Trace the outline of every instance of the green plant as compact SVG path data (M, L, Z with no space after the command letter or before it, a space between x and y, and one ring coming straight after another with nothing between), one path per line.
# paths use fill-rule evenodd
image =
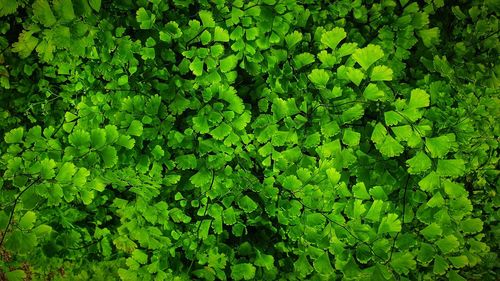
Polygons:
M447 3L443 1L317 1L269 0L247 1L202 0L147 1L55 0L0 0L0 102L1 106L0 183L1 277L8 280L196 280L362 280L495 280L498 267L498 191L499 83L498 4L494 1Z

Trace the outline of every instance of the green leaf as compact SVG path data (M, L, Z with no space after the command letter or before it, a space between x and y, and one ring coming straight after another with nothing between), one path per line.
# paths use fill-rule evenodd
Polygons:
M102 159L104 163L104 167L106 168L110 168L114 166L118 163L118 159L116 150L114 147L110 146L105 146L100 152Z
M28 230L32 228L33 228L35 222L37 217L35 212L31 211L27 211L22 217L19 221L18 226L23 230Z
M119 77L117 81L117 84L120 86L127 85L128 83L128 75L123 75Z
M366 189L366 187L364 183L362 182L355 184L352 189L353 189L353 193L355 198L363 199L365 200L369 200L370 198L370 196Z
M228 31L218 26L216 26L214 30L214 41L217 42L229 42L229 35Z
M247 213L251 213L252 212L258 208L258 206L249 196L245 195L238 200L238 206Z
M447 160L439 159L437 164L437 168L436 172L440 175L443 176L458 177L464 175L465 171L465 161L461 159L453 159Z
M99 148L103 147L106 143L106 130L104 129L98 128L92 130L90 136L90 142L91 146L95 148Z
M13 129L6 133L4 137L5 142L9 144L18 143L22 143L22 139L24 134L24 129L23 127L20 127Z
M40 176L42 179L50 179L54 178L55 174L55 170L54 169L56 166L56 162L52 159L45 159L41 161L41 165Z
M195 57L191 63L190 62L189 68L193 73L193 74L197 76L201 76L203 73L203 68L204 64L203 60L200 60L197 56L196 59Z
M424 45L429 48L430 47L439 43L440 39L440 30L437 26L433 28L427 29L423 29L418 31L418 34L421 38Z
M294 262L294 268L297 273L298 271L299 276L303 278L304 278L312 272L313 272L314 269L309 262L306 255L305 254L301 254L297 260L297 261Z
M223 211L223 215L224 223L228 225L233 225L237 222L237 218L236 213L233 207L229 207L229 208Z
M430 159L424 152L420 151L418 151L416 155L413 157L407 160L406 162L408 166L408 172L411 174L419 174L428 171L431 167L432 163Z
M212 15L212 12L204 10L203 10L198 13L202 22L203 27L208 28L215 27L215 22Z
M308 76L309 79L316 87L321 88L325 88L330 78L328 72L322 69L313 69L309 75Z
M430 104L430 96L423 90L419 89L415 89L411 91L411 93L410 100L408 106L410 108L419 108L428 107Z
M56 23L56 19L53 13L47 0L36 0L33 4L32 9L33 7L33 12L35 19L46 27L50 27Z
M375 66L372 71L370 77L372 82L373 81L391 81L393 78L393 70L386 66Z
M6 273L5 274L6 280L9 281L20 281L27 280L25 279L27 275L26 274L23 270L14 270ZM10 1L12 0L8 0Z
M231 266L231 277L235 280L250 280L254 278L256 269L252 264L248 263L239 263L241 264L236 264Z
M361 134L350 129L345 129L347 130L344 130L342 141L343 143L349 146L357 146L359 143L361 138Z
M462 221L460 227L463 232L468 234L480 232L483 230L483 222L478 218L473 218L469 219Z
M384 53L381 47L377 45L370 44L364 48L360 49L358 49L352 54L352 58L365 70L366 70L374 63L380 59L384 57Z
M375 101L384 99L385 95L385 94L381 89L380 91L376 84L370 83L365 89L363 93L363 96L368 100L370 100Z
M127 134L134 136L141 136L143 132L143 125L140 121L136 120L133 120L130 124L128 130L127 129Z
M435 258L433 268L433 272L438 275L444 275L448 269L449 267L448 263L446 261L443 257L439 256L435 256Z
M59 18L60 18L66 21L70 21L74 19L75 18L75 14L73 4L71 0L55 0L57 1L53 1L53 5L54 11L58 14ZM12 2L16 2L14 1L9 1Z
M446 155L450 150L452 145L452 141L446 134L442 136L431 138L426 138L425 143L426 141L426 146L428 149L430 153L433 158L440 158L446 156Z
M436 172L432 171L426 176L418 183L420 187L422 190L430 192L436 188L438 188L440 185L440 178L438 174Z
M334 270L332 266L330 261L328 252L324 252L324 253L315 260L314 260L313 264L314 268L319 274L328 276L333 274Z
M237 94L236 89L235 89L231 86L232 87L225 88L221 88L219 91L219 98L229 103L229 109L239 114L243 114L245 107L243 101Z
M382 200L374 200L370 208L366 214L365 217L365 219L370 220L376 222L380 221L380 216L384 204Z
M197 159L196 158L193 154L189 154L185 155L182 155L175 158L175 160L177 164L178 167L183 170L188 169L194 169L197 167L198 163Z
M56 176L56 180L59 182L64 183L70 183L73 176L76 172L76 168L74 164L70 162L66 162L60 167L58 175Z
M344 29L340 27L335 27L330 31L323 33L321 37L321 42L330 48L330 49L335 50L337 46L342 40L346 38L346 33Z
M148 255L142 251L138 249L137 249L132 252L132 258L138 262L138 263L142 264L146 264L148 260Z
M453 235L448 235L443 238L436 241L436 244L443 253L446 254L453 252L457 250L460 244L457 238Z
M147 10L142 7L138 9L136 13L136 19L139 24L141 29L151 29L156 19L156 16Z
M459 255L461 256L451 257L448 258L452 264L455 268L462 268L469 264L469 260L468 260L467 256L463 255Z
M359 69L354 68L352 67L348 67L346 72L348 79L352 82L357 86L359 86L361 82L364 78L364 73Z
M13 51L19 53L20 58L27 58L39 43L39 39L33 36L33 32L24 30L19 35L18 41L12 44L12 49Z
M212 41L212 37L210 32L206 30L200 35L200 40L203 45L207 45Z
M294 32L286 35L285 37L285 41L289 50L290 50L297 44L301 41L303 37L301 32L295 31Z
M236 67L238 63L238 58L234 55L230 55L225 58L220 60L220 62L219 63L221 72L226 73L236 68Z
M386 217L382 218L382 220L379 226L378 233L380 234L387 233L400 232L401 230L401 222L398 218L398 214L389 213Z
M274 258L272 255L262 254L261 253L261 252L257 250L257 253L255 261L255 265L257 266L267 268L265 269L270 270L274 268Z
M394 157L399 155L404 152L404 147L391 136L387 135L384 140L383 143L377 146L378 149L382 154L383 155L387 157Z
M431 241L438 238L442 235L443 232L439 224L435 223L431 223L431 224L421 230L420 229L420 234L422 234L427 240L431 240Z
M17 1L9 0L0 0L0 17L15 13L18 7L18 3Z
M294 63L296 68L299 69L314 62L315 61L315 57L311 54L307 52L305 52L295 56L293 60Z
M326 170L326 172L327 176L331 184L334 186L338 183L341 177L341 174L334 168L330 168ZM294 186L295 188L293 189L295 189L299 188L302 184L300 181L299 182L298 186Z
M101 7L101 0L89 0L89 4L93 10L94 9L97 12L99 12Z
M231 133L231 126L225 123L221 123L220 125L211 131L210 132L214 139L218 140L222 140Z
M392 258L390 263L392 267L398 274L402 274L407 275L410 271L411 270L415 270L416 268L416 263L412 254L408 252L399 252L393 254Z

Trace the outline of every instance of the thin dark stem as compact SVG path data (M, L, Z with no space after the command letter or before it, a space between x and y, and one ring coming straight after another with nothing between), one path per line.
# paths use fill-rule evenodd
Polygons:
M16 207L21 196L32 186L37 182L38 182L39 178L38 178L33 181L24 189L17 195L14 201L14 205L10 214L8 222L5 229L2 234L2 237L0 241L0 247L2 246L6 236L6 234L12 222Z

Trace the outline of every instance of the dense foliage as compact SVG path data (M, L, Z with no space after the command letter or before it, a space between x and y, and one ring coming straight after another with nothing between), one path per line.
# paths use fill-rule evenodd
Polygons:
M0 0L0 280L431 280L498 280L500 228L498 224L500 200L499 160L500 110L499 1L391 0L374 1L218 0Z

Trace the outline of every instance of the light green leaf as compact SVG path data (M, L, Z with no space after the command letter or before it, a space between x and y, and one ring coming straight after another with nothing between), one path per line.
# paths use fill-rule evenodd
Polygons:
M437 241L436 240L436 244L439 248L444 254L449 254L447 253L453 252L457 250L460 244L458 240L455 236L450 234L441 239Z
M400 232L401 230L401 222L398 218L398 214L389 213L386 217L382 218L382 220L379 226L378 232L379 234L396 232Z
M315 61L315 57L311 54L307 52L305 52L295 56L293 60L296 68L299 69L314 62Z
M304 278L311 273L314 269L309 262L306 255L305 254L301 254L299 258L294 263L294 268L297 273L303 278Z
M231 129L233 129L227 123L223 122L217 127L211 131L210 132L210 133L214 139L218 140L222 140L231 133Z
M133 120L130 124L128 130L127 129L127 134L134 136L141 136L143 132L143 125L140 121L136 120Z
M27 211L22 217L19 221L18 226L23 230L28 230L32 228L33 228L35 222L37 217L35 212L31 211Z
M375 101L384 99L385 95L385 94L381 89L380 91L376 84L370 83L365 89L363 93L363 96L368 100L370 100Z
M328 72L322 69L315 69L311 71L311 72L308 76L309 79L316 87L321 88L325 88L330 78Z
M218 26L216 26L214 30L214 41L217 42L229 42L229 35L228 31Z
M358 49L352 54L352 58L365 70L366 70L374 63L380 59L384 57L384 53L381 47L377 45L370 44L364 48L360 49Z
M258 208L258 205L248 196L246 195L244 196L238 200L238 206L247 213L251 213L252 212Z
M196 76L200 76L203 74L203 70L204 62L197 57L196 58L195 57L191 63L190 62L189 68L193 73Z
M239 263L241 264L236 264L231 266L231 277L235 280L250 280L254 278L256 269L252 264L248 263Z
M432 163L430 159L424 152L420 151L418 151L416 155L413 157L407 160L406 162L408 166L408 172L411 174L419 174L425 172L431 168Z
M415 89L411 91L410 95L410 100L408 106L410 108L419 108L428 107L430 104L430 96L423 90L419 89Z
M321 38L321 42L329 47L330 49L335 50L337 46L342 40L346 38L346 33L344 29L340 27L336 27L329 31L328 31L322 34Z
M204 10L203 10L199 12L199 15L202 22L203 27L208 28L215 27L215 22L212 15L212 12Z
M210 32L206 30L200 35L200 40L203 45L207 45L208 44L212 41L212 37Z
M225 73L230 71L237 67L238 62L238 58L234 55L230 55L225 58L220 60L219 63L221 72Z
M99 12L101 7L101 0L89 0L89 3L92 9L93 9L97 12Z
M447 262L443 257L439 256L435 256L435 258L433 268L433 272L438 275L444 275L448 269L449 267L449 266Z
M352 146L357 146L359 143L361 138L361 134L352 130L353 129L345 129L343 134L342 141L345 145Z
M322 275L329 276L333 274L334 270L332 266L330 261L328 252L324 252L321 256L314 260L313 265L317 272Z
M293 31L295 32L286 35L285 37L285 41L289 50L290 50L297 44L301 41L303 37L302 35L303 34L298 31Z
M185 155L177 156L175 159L176 162L178 167L181 169L185 170L186 169L194 169L197 167L198 163L197 159L196 158L193 154L189 154Z
M425 143L426 141L426 146L428 149L430 153L433 158L440 158L445 156L450 150L452 145L452 141L450 139L447 135L442 135L442 136L431 138L426 138Z
M141 29L151 29L156 19L156 16L157 15L153 14L142 7L138 9L136 13L136 19L139 24Z
M74 164L70 162L66 162L60 167L58 175L56 177L57 182L66 183L70 182L73 176L76 172L76 168Z
M416 263L414 259L414 256L409 252L399 252L393 254L392 258L390 263L392 267L397 273L407 275L410 271L411 270L415 270L416 268Z
M5 272L6 281L21 281L26 280L26 273L22 270L14 270L6 273ZM14 1L12 0L7 0L10 1Z
M372 71L370 77L372 82L373 81L391 81L393 77L393 70L386 66L375 66Z
M92 147L97 148L101 148L106 142L106 130L104 129L98 128L92 130L90 136L90 143Z
M265 269L270 270L274 268L274 257L271 255L263 254L259 251L257 249L257 253L255 261L255 265L257 266L267 268Z
M478 218L470 218L472 219L468 219L461 222L461 228L463 232L468 234L480 232L483 230L483 222Z
M20 58L27 58L39 43L39 39L33 36L33 32L24 30L19 35L18 41L13 43L12 45L12 49L13 51L19 53Z
M56 23L56 19L53 13L47 0L36 0L33 4L32 9L33 7L33 12L35 19L46 27L50 27Z
M348 67L346 73L347 76L349 80L355 84L357 86L359 86L361 82L364 78L364 73L359 69L354 68L352 67Z
M465 161L461 159L451 159L447 160L439 159L437 165L437 169L436 171L439 175L444 176L457 177L462 176L465 172Z
M105 146L100 152L102 159L104 163L104 167L106 168L110 168L114 166L118 163L118 159L116 150L114 147L110 146Z
M9 144L16 143L21 143L24 133L24 129L23 127L19 127L14 129L13 129L6 133L4 137L5 142Z

